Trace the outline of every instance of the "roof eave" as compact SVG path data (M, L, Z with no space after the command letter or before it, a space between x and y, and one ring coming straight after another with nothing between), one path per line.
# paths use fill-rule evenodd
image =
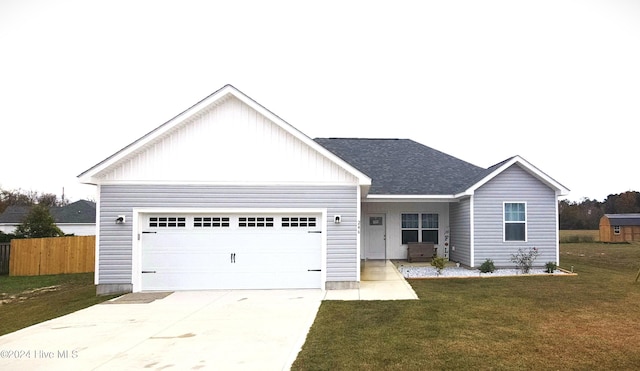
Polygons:
M499 166L490 173L460 194L463 195L473 195L476 190L510 167L515 164L519 164L529 173L548 186L556 191L557 196L564 196L569 194L570 190L554 179L543 172L521 157L519 156L515 156L510 159Z
M410 195L405 194L401 195L385 194L377 194L371 195L367 195L364 201L371 202L454 202L458 200L455 195L451 194L439 195Z

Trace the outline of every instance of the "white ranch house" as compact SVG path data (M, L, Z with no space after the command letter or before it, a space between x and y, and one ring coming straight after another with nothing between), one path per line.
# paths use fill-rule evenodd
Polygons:
M557 199L569 190L518 155L484 169L407 139L366 139L320 138L313 140L229 84L80 175L80 182L98 185L98 224L96 260L96 281L98 294L151 290L305 288L339 289L359 287L361 259L406 259L408 242L433 242L439 255L474 268L490 257L497 266L513 266L508 257L520 248L538 247L540 264L559 260Z

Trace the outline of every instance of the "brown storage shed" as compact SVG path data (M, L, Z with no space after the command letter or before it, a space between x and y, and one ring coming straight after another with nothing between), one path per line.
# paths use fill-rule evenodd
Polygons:
M601 217L599 225L599 236L601 242L621 242L640 241L640 213L631 213L629 214L606 214Z

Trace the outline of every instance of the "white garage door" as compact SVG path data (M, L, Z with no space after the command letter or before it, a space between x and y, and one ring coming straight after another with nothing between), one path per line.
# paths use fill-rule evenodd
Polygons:
M142 219L142 290L246 289L301 288L321 288L322 235L319 215L230 215L196 214L187 215L147 214Z

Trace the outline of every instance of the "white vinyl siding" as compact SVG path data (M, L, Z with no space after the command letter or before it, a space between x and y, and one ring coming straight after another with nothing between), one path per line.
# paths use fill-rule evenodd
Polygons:
M450 219L451 239L450 260L453 261L459 262L466 265L471 265L471 235L470 202L471 198L466 198L457 203L450 203Z
M507 169L475 191L473 206L473 258L474 266L478 266L488 258L493 259L496 266L501 267L513 267L514 263L510 259L511 255L517 252L519 248L537 247L540 253L535 263L536 266L543 266L547 261L557 261L557 197L555 191L550 188L516 164ZM515 202L526 203L526 228L527 232L526 241L504 241L504 202ZM453 230L452 238L456 238Z
M172 185L101 185L100 189L99 214L100 219L98 284L130 284L132 276L132 223L116 225L113 221L117 215L125 215L127 221L132 220L133 208L142 208L227 209L231 208L238 209L297 209L310 208L327 210L327 222L326 275L327 281L357 281L359 259L357 245L358 222L357 217L358 201L357 186L236 186ZM338 224L333 223L333 215L342 215L342 222ZM256 219L255 223L261 223Z

